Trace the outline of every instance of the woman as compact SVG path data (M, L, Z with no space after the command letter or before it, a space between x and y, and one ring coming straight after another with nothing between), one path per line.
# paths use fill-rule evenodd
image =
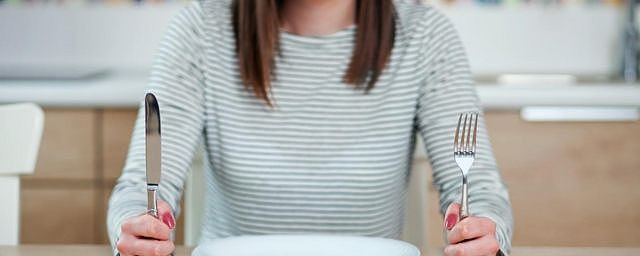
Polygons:
M160 210L160 221L141 213L145 211L144 130L143 116L139 114L125 167L111 197L108 218L109 231L115 248L123 255L167 255L175 248L170 237L188 169L199 141L204 141L210 170L207 174L207 194L202 240L246 234L301 233L335 233L398 238L401 232L404 196L416 132L421 134L433 168L434 181L438 189L449 245L445 249L445 255L495 255L498 249L509 250L512 222L508 194L497 170L484 125L480 124L478 156L469 178L471 217L458 222L460 172L452 158L452 135L459 112L480 110L462 45L449 21L431 7L421 4L387 0L240 0L236 1L205 0L191 4L173 20L160 48L152 73L148 90L157 94L160 103L163 133L163 167Z

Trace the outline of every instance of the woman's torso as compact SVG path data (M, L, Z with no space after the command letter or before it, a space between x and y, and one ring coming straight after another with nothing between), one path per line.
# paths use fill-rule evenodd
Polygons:
M268 107L241 84L237 69L230 9L225 1L204 1L199 8L203 15L200 68L205 95L205 143L211 171L206 174L207 196L202 239L244 234L293 233L341 233L388 237L398 237L401 231L404 197L414 142L415 116L418 92L424 78L421 40L410 17L423 15L430 10L423 6L412 10L411 6L399 5L395 44L390 62L374 88L369 92L341 82L350 59L353 45L354 26L324 37L304 37L281 32L279 56L276 60L276 70L272 90L274 108Z

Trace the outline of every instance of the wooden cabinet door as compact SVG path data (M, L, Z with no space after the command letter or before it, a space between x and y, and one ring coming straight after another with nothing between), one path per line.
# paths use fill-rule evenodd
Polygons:
M68 109L45 109L45 121L42 139L34 175L24 176L23 180L87 180L91 180L95 179L96 152L94 146L97 139L96 128L96 116L93 110L89 109L70 110Z
M640 174L640 122L575 123L569 122L523 122L516 113L489 113L487 119L490 134L501 171L510 191L516 223L514 243L520 245L597 246L640 246Z
M45 109L45 122L42 140L34 175L21 177L21 212L20 239L21 243L94 243L96 235L95 215L96 207L96 154L95 143L97 138L96 129L96 116L94 111L90 109Z
M640 163L640 122L583 123L573 122L526 122L521 120L518 113L502 112L489 112L486 116L490 136L501 173L509 189L515 219L514 246L640 246ZM433 246L442 245L441 217L437 210L437 193L429 188L429 224L429 244Z

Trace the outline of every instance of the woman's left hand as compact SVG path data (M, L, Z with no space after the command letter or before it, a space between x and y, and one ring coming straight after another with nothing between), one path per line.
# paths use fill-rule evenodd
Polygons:
M496 225L490 218L470 216L459 222L459 214L460 204L453 202L448 208L445 214L445 227L447 234L447 238L449 245L445 247L444 254L448 256L495 256L499 250L499 243L496 237Z

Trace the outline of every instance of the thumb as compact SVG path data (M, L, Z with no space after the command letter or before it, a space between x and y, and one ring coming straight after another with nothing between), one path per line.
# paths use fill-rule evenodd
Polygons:
M160 200L158 200L158 206L157 204L158 210L158 215L159 219L171 229L174 229L176 224L175 217L174 219L173 213L169 204L164 201Z
M459 216L460 204L456 203L451 203L448 207L445 213L444 226L445 227L447 231L452 229L459 220Z

